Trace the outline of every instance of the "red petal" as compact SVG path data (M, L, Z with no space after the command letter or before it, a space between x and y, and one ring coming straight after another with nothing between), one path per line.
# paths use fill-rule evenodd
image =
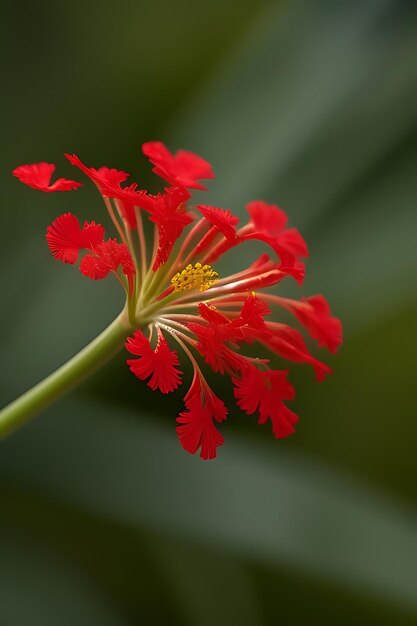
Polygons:
M154 165L153 171L158 175L174 185L204 190L207 189L196 181L201 179L209 179L214 178L214 174L209 163L205 160L192 152L184 151L178 151L175 155L170 152L162 142L147 142L142 145L143 154L148 157L149 161Z
M233 374L240 370L245 364L244 357L238 354L233 350L225 345L225 341L235 342L244 338L240 329L236 329L230 324L219 325L215 327L214 325L205 326L205 325L191 322L187 324L188 329L197 336L198 342L196 347L207 363L214 371L223 374L228 373Z
M271 312L268 305L251 293L245 300L243 304L242 309L237 317L231 320L224 314L214 306L203 303L199 303L199 311L202 318L208 322L209 328L192 323L187 326L194 331L201 340L215 341L211 351L216 353L215 359L209 358L210 361L218 362L219 358L223 362L223 342L237 343L246 340L250 340L254 337L264 332L268 335L270 334L265 325L263 317ZM207 350L205 347L204 351L206 354Z
M298 261L300 257L308 257L308 250L306 244L300 233L295 229L289 229L274 237L260 231L249 232L240 236L242 241L255 240L262 241L271 247L280 259L284 266L292 266Z
M200 457L205 460L216 458L216 448L224 443L224 439L214 425L213 418L219 422L225 419L227 415L227 410L222 401L206 386L203 391L199 378L195 376L191 387L185 399L186 410L178 415L177 422L181 425L176 428L179 440L182 447L191 454L195 454L200 448Z
M278 266L281 271L293 277L299 285L302 285L305 277L305 265L303 262L297 261L292 260L292 261L289 265L285 265L282 263Z
M197 208L208 221L214 226L228 239L232 241L236 241L237 237L235 226L239 221L239 218L233 215L230 210L226 210L216 207L205 205L198 205Z
M250 215L255 228L258 231L268 233L273 237L279 235L287 225L288 218L285 212L280 208L278 206L269 204L263 201L251 201L246 207Z
M83 227L81 235L82 247L86 249L90 249L93 248L103 241L105 232L105 230L103 226L94 222L95 221L89 222L85 221Z
M247 209L251 216L250 223L241 231L241 239L245 241L253 239L263 241L272 248L279 257L284 266L293 266L300 257L308 257L308 249L306 243L298 230L294 228L286 229L287 220L287 216L284 211L275 205L271 205L262 201L255 201L247 204Z
M35 189L41 190L45 192L66 191L76 189L83 185L75 181L62 178L57 179L52 185L50 183L52 174L55 170L55 165L44 162L39 162L41 163L29 164L20 166L14 169L12 173L23 183Z
M239 321L241 325L253 329L265 330L265 326L264 317L271 313L269 306L254 294L250 294L246 299L239 315Z
M103 241L92 247L91 253L84 256L80 264L80 271L86 276L94 280L99 280L104 278L112 271L116 271L121 266L125 275L129 277L134 275L135 269L129 250L125 244L118 243L116 239L111 239Z
M272 350L284 358L292 361L310 364L314 368L317 380L322 382L326 376L332 372L331 368L324 363L315 358L309 351L301 334L296 330L284 324L269 323L266 323L272 332L268 338L262 338L262 341Z
M104 166L97 169L92 167L88 167L81 161L77 155L73 155L65 154L70 163L83 171L96 185L103 196L113 198L119 201L119 206L122 216L131 228L136 228L136 217L134 209L135 206L150 211L154 205L154 196L149 195L145 190L137 190L137 183L133 183L123 188L119 185L126 180L130 175L126 172Z
M215 326L227 324L230 322L229 318L219 311L215 306L211 305L201 302L198 306L200 314L206 321Z
M333 317L328 302L324 296L318 294L299 301L283 298L279 298L279 302L282 306L291 311L300 322L308 331L312 337L318 341L319 346L326 347L330 352L335 353L343 340L342 333L342 324L340 319Z
M55 219L47 229L46 237L49 249L55 258L65 263L73 264L77 261L80 248L83 248L82 233L81 228L77 217L70 213L66 213Z
M281 233L277 238L276 246L280 253L281 258L283 258L285 250L290 255L296 258L301 257L305 258L309 256L307 245L299 231L294 228L290 228Z
M262 372L255 368L246 368L242 373L242 377L232 379L235 386L234 394L240 407L249 414L259 411L258 423L265 423L269 418L272 423L272 429L275 437L280 438L286 437L295 432L294 426L299 417L284 404L282 400L292 400L295 396L295 390L286 378L288 371L272 371Z
M87 166L81 161L77 155L64 154L65 156L71 164L77 167L86 175L98 186L101 193L105 196L113 197L114 189L118 188L121 182L125 181L129 177L128 173L113 168L109 168L104 166L97 169L92 167Z
M85 276L94 280L99 280L104 279L108 275L110 271L107 266L103 263L101 259L94 256L90 254L86 254L82 259L79 268L81 273Z
M158 226L158 246L156 256L153 265L153 271L166 262L177 240L186 226L193 221L193 215L186 211L185 202L189 199L190 195L185 188L170 187L163 194L159 194L154 199L154 205L149 219Z
M154 390L158 389L163 393L168 393L174 391L181 383L180 375L181 373L176 367L179 363L177 352L170 350L165 338L161 332L158 333L158 341L154 352L151 346L148 338L146 338L140 330L136 330L132 338L128 338L126 345L127 350L140 358L126 361L131 370L139 379L144 380L151 377L147 384Z

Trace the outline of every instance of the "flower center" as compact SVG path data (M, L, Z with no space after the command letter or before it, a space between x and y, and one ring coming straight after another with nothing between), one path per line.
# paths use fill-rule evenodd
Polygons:
M190 264L185 267L182 271L175 274L171 281L175 292L194 290L201 292L205 291L218 281L219 277L218 273L209 265L203 265L200 263L195 263L194 265Z

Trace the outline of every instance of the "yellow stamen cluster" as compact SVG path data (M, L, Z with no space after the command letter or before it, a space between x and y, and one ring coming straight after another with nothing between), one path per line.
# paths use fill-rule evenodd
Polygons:
M174 276L171 280L175 292L194 290L201 292L205 291L218 281L219 277L218 273L212 269L211 265L203 265L200 263L195 263L194 265L190 264L186 266L186 268L174 275Z

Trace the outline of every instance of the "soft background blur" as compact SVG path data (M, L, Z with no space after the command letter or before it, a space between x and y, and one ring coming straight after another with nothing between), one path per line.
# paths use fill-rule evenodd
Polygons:
M209 3L127 0L110 3L44 1L2 4L1 49L4 71L0 104L2 127L1 168L1 402L6 403L69 358L100 331L122 307L122 297L113 281L92 284L71 268L52 262L44 240L45 227L60 213L71 209L81 218L102 219L102 204L92 185L68 194L41 194L18 183L9 173L17 164L45 160L57 163L59 175L79 177L61 153L77 152L88 164L116 166L156 189L157 182L140 151L142 141L161 138L172 149L192 149L211 161L217 176L204 200L243 213L244 202L257 197L282 205L308 241L311 252L303 295L323 291L345 324L345 346L331 362L335 374L319 386L307 365L291 367L298 394L295 409L301 416L297 436L277 443L269 430L235 409L221 430L227 439L216 461L206 463L183 452L176 441L174 417L183 395L165 398L153 393L126 370L123 354L96 377L0 446L0 624L7 626L63 626L159 624L199 625L415 624L417 565L415 502L416 373L417 81L417 3L412 0L317 1L213 0Z

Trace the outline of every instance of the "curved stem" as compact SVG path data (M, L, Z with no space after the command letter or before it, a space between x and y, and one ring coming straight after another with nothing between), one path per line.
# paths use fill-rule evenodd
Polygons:
M101 334L75 356L45 379L0 411L0 439L5 437L27 422L33 417L46 408L99 369L123 348L125 339L132 329L124 310Z

